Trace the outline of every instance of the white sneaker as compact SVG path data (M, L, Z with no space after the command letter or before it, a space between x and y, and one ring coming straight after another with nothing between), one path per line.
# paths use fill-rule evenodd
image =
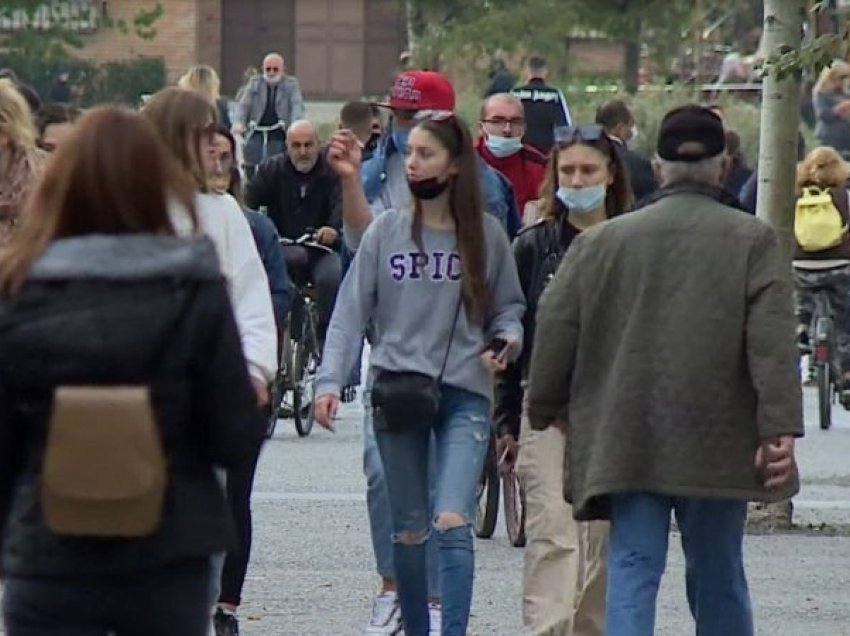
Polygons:
M401 612L397 592L391 591L378 594L374 599L370 621L365 630L363 635L382 635L395 636L401 633L402 626L401 619Z
M429 602L428 606L430 626L429 631L429 636L441 636L442 610L441 604L437 602Z

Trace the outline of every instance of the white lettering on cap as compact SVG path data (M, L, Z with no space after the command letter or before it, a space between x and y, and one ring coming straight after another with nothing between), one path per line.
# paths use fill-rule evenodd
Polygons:
M406 101L414 103L418 103L421 98L421 91L415 88L416 78L408 76L399 77L394 85L391 96L392 98Z

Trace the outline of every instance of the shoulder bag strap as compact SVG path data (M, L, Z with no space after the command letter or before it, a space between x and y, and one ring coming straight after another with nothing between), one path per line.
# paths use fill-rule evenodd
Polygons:
M459 317L462 305L463 305L463 285L461 280L460 287L460 292L456 307L448 344L440 372L437 378L437 385L441 384L446 368Z

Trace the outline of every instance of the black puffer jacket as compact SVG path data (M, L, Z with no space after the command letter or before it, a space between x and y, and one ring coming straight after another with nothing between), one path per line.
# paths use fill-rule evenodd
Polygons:
M553 219L543 219L524 229L515 240L513 248L521 285L526 299L527 308L523 318L523 352L519 360L509 365L507 370L498 377L495 387L495 405L494 418L499 435L511 434L518 439L520 429L523 395L523 381L526 377L534 340L537 304L546 285L556 272L565 252L579 231L566 221L567 210L558 202L559 215Z
M19 577L75 576L90 573L128 573L182 559L210 555L231 545L233 534L224 497L212 466L235 467L250 459L262 441L263 423L256 406L235 322L212 243L206 239L190 240L145 235L80 237L56 241L34 265L27 283L15 297L0 300L0 538L3 575ZM136 540L69 539L54 535L44 524L40 507L39 482L54 388L60 385L148 384L168 461L168 481L162 525L153 536Z

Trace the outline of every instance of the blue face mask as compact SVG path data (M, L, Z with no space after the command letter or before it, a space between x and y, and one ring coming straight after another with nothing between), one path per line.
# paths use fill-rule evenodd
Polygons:
M391 134L394 143L397 149L402 156L407 156L409 133L410 135L410 129L398 129L394 128Z
M557 198L569 209L570 213L581 214L586 214L597 210L604 202L608 188L604 185L593 186L582 188L559 187L556 193Z
M486 146L495 157L504 158L511 156L519 152L522 148L522 140L518 137L505 137L493 135L487 135L485 142Z

